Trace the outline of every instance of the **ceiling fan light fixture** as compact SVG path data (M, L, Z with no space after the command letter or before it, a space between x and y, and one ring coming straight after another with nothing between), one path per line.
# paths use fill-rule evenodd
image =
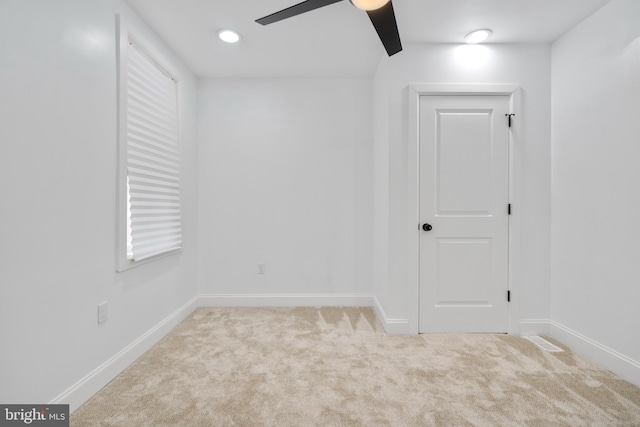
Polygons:
M238 42L240 38L239 34L234 31L226 29L218 31L218 35L219 39L227 43L234 43Z
M350 0L351 3L356 7L362 10L369 11L376 10L382 7L387 4L391 0Z
M481 30L476 30L469 33L464 37L464 41L468 44L477 44L482 42L489 38L492 34L492 31L488 29L479 29Z

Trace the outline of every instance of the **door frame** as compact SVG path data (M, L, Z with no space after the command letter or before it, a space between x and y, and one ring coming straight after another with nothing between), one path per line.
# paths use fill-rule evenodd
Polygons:
M511 294L508 312L508 333L517 335L519 331L520 249L521 237L520 226L521 222L519 213L522 176L521 140L522 131L521 108L521 90L518 84L409 84L408 89L409 94L408 139L407 161L408 167L408 191L407 210L408 240L407 260L408 270L408 299L409 303L408 318L409 333L415 335L419 334L420 252L419 171L420 135L419 134L420 96L478 96L482 95L495 96L501 95L509 97L509 112L515 115L509 134L509 202L513 208L509 217L508 258L508 288Z

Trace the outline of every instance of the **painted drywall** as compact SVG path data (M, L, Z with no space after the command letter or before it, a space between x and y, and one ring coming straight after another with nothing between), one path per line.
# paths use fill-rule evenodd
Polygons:
M0 218L0 403L48 403L152 328L197 294L196 125L196 79L159 41L122 1L48 0L7 0L0 2L0 184L2 199ZM116 182L116 12L120 14L179 69L183 221L184 252L122 273L115 272ZM104 301L109 302L109 321L97 325L97 304Z
M640 120L640 2L633 0L614 0L552 44L552 201L551 320L633 360L640 368L640 352L638 302L640 298L640 248L637 243L640 238L640 199L639 195ZM636 382L640 381L639 369L636 373Z
M372 293L372 90L371 79L202 79L199 88L199 197L200 281L202 294L210 295L343 295ZM265 263L265 274L258 274L259 262Z
M521 229L520 267L518 304L520 320L549 319L550 140L550 45L495 45L463 46L443 44L425 45L408 45L402 53L391 58L382 58L374 76L374 184L374 294L388 318L398 320L408 319L409 313L407 274L407 203L408 85L412 83L465 83L518 84L522 90L522 112L519 118L522 132L519 136L522 164L520 188L520 206L514 206L520 215Z

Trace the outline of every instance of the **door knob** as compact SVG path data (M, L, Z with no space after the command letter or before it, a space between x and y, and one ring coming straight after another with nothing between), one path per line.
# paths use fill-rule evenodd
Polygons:
M426 223L424 225L423 223L422 229L427 232L432 230L432 226L430 224Z

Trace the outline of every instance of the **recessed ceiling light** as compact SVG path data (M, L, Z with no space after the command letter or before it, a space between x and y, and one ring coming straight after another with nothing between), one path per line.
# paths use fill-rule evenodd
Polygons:
M375 10L380 8L389 2L391 0L349 0L353 5L362 10L369 11Z
M227 43L234 43L238 42L240 38L239 34L234 31L225 29L218 32L218 37L223 41Z
M488 29L483 29L479 30L476 30L468 34L464 37L464 41L468 44L477 44L485 41L488 37L492 35L492 31Z

